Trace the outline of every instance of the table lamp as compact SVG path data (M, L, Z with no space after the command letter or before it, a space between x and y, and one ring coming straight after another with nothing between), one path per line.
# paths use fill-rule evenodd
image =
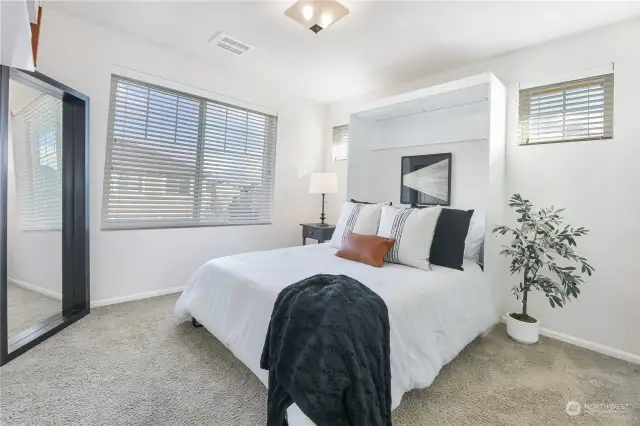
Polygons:
M329 226L324 222L325 218L324 206L325 204L325 194L338 193L338 182L336 173L311 173L310 178L310 183L309 194L322 194L322 204L321 223L318 225L325 226Z

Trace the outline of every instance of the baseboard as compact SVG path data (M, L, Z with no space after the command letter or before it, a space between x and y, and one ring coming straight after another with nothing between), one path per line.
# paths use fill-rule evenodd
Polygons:
M558 340L599 353L636 364L640 364L640 355L638 355L593 342L541 327L540 330L541 335ZM506 324L506 317L501 315L501 321Z
M29 290L60 301L63 299L61 294L45 288L38 286L34 284L8 277L7 282L15 285L22 288Z
M90 302L92 308L109 305L133 301L154 297L177 293L184 291L184 286L179 286L181 287L176 287L146 292L138 293L130 295L106 299L102 299Z
M552 338L603 354L626 361L637 364L640 364L640 355L637 355L590 341L578 338L562 333L544 328L540 328L540 334Z

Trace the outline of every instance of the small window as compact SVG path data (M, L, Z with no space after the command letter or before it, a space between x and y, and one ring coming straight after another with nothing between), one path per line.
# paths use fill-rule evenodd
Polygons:
M340 161L347 160L348 156L349 128L348 124L339 126L333 127L333 132L332 155L333 161Z
M26 231L62 230L62 178L61 174L62 148L62 101L42 93L19 111L13 118L13 147L20 225L20 229Z
M519 118L520 145L563 142L609 139L613 138L613 116L614 74L607 74L594 77L520 90Z
M112 80L103 198L103 229L123 229L262 224L271 222L275 159L277 117L243 108L113 75Z

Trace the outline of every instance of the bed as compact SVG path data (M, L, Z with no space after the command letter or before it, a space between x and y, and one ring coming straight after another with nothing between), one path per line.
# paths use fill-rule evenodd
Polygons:
M379 294L388 306L390 324L392 410L399 406L403 394L410 390L430 386L443 365L450 361L469 343L496 323L498 319L490 284L480 267L473 261L465 260L462 271L435 266L431 272L391 263L380 269L334 256L336 251L327 244L311 245L248 253L214 259L202 266L191 278L175 306L175 315L181 320L188 321L193 317L218 339L267 386L268 372L260 369L259 362L273 305L279 292L288 285L318 273L344 274L359 281ZM313 425L294 404L288 411L291 426Z

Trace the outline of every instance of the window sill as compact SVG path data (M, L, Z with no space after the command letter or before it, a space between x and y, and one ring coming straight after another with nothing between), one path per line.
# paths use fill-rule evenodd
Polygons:
M247 226L254 226L273 225L272 221L264 221L266 222L247 223L214 224L147 224L143 225L139 224L115 225L112 224L108 225L102 224L100 231L123 231L146 230L175 229L195 228L212 227L224 227Z

